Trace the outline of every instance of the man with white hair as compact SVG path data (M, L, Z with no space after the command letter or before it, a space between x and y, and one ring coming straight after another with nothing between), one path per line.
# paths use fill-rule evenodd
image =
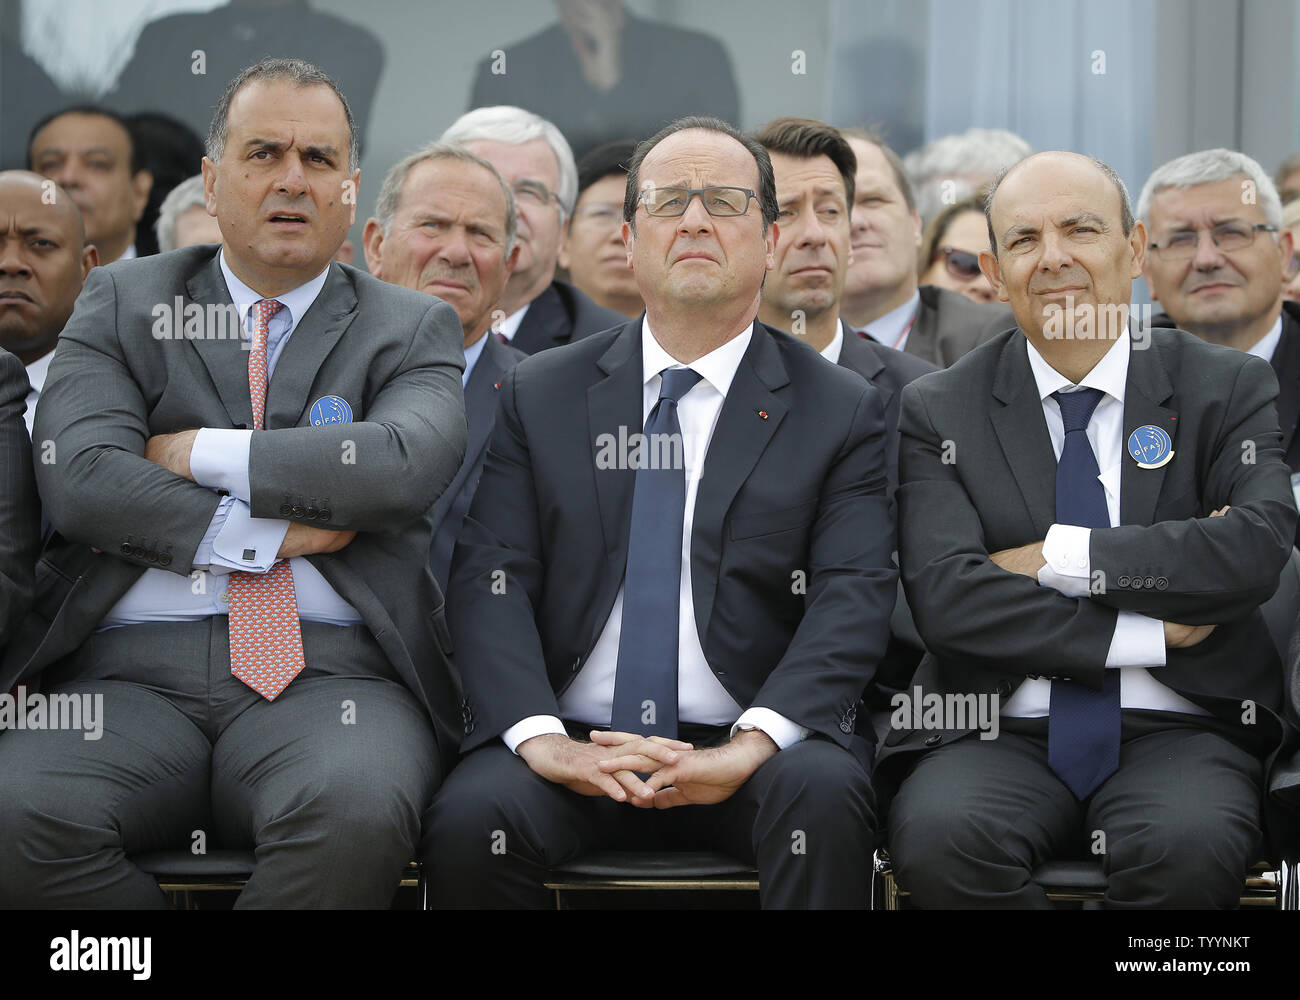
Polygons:
M217 219L206 211L203 179L201 173L185 180L170 191L160 206L156 229L159 252L164 253L181 248L196 245L221 243L222 238Z
M516 348L529 354L576 340L624 323L627 317L600 306L572 285L554 279L555 269L577 193L577 172L570 146L553 123L521 108L503 105L476 109L461 116L442 134L440 142L461 144L493 165L512 189L518 215L518 261L501 297L499 321L492 328Z
M969 128L965 132L938 137L904 158L903 165L915 189L917 210L926 224L946 205L971 195L989 184L1001 172L1033 153L1033 147L1018 135L1003 129Z
M1278 414L1286 460L1293 473L1300 473L1300 449L1294 438L1300 411L1300 305L1283 301L1283 288L1292 250L1292 236L1282 230L1281 202L1273 182L1255 160L1239 152L1221 148L1188 153L1157 168L1145 183L1137 205L1138 216L1149 229L1149 250L1143 272L1152 297L1165 309L1153 319L1153 325L1183 328L1208 342L1236 348L1271 362L1279 381Z

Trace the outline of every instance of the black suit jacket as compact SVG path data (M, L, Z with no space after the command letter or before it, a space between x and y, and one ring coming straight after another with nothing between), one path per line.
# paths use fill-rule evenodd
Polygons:
M970 351L1000 333L1017 326L1011 310L1003 305L977 303L956 292L930 285L921 285L919 289L920 301L916 317L904 348L906 353L919 357L941 368L949 367Z
M891 497L897 485L898 461L898 426L902 388L913 380L938 369L929 362L902 351L894 350L853 331L846 323L844 327L846 332L838 364L858 373L874 386L880 394L888 431L886 468L889 479Z
M1297 424L1300 420L1300 302L1284 301L1282 307L1282 325L1281 336L1270 361L1278 381L1277 409L1285 461L1293 473L1300 472L1300 444L1296 434ZM1154 314L1151 321L1153 327L1174 328L1178 326L1166 312Z
M483 349L464 388L464 394L468 434L465 457L456 476L433 506L433 540L430 556L430 567L441 591L446 591L454 546L481 477L489 439L494 423L501 381L505 374L527 355L500 341L492 332L485 335Z
M1121 526L1091 531L1090 569L1104 574L1104 591L1075 599L994 565L988 554L1042 540L1055 519L1056 461L1021 333L1014 329L973 352L952 368L914 383L903 392L900 462L900 552L905 589L928 653L914 679L926 692L1010 695L1026 676L1063 677L1099 690L1118 610L1127 610L1170 621L1218 626L1208 638L1192 648L1172 651L1152 676L1273 752L1282 738L1280 660L1258 606L1272 595L1290 552L1297 519L1276 421L1276 379L1261 359L1210 345L1182 331L1153 330L1149 348L1130 353L1122 433L1150 423L1167 429L1173 439L1174 458L1158 470L1141 470L1126 452L1121 459ZM905 752L941 745L970 731L891 730L878 759L883 768ZM1243 702L1257 706L1257 724L1243 727ZM1209 519L1209 512L1228 503L1232 508L1225 517ZM1254 462L1242 461L1252 441Z
M17 357L0 348L0 653L17 629L33 598L34 570L40 539L40 508L34 479L32 449L24 418L29 383L24 366ZM0 695L9 690L7 684L0 688Z
M532 301L511 343L514 348L526 354L532 354L584 338L594 333L622 325L628 321L626 316L598 305L583 292L570 284L556 280Z
M859 699L885 649L896 584L884 462L885 426L878 393L860 378L822 359L796 339L757 323L713 430L694 510L690 560L696 623L706 659L720 682L742 708L762 705L848 748L854 732ZM474 749L530 715L562 716L557 699L583 666L608 618L626 566L635 469L597 467L602 435L637 434L643 426L641 320L525 360L506 376L482 480L454 553L448 618L467 695L464 750Z

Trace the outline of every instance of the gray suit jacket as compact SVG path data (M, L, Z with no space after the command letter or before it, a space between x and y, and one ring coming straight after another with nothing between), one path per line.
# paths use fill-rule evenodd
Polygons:
M950 366L967 353L1005 330L1016 328L1017 322L1007 306L977 303L958 293L930 285L920 285L920 302L916 318L904 348L905 352L921 358L941 368Z
M482 351L464 388L468 436L465 458L454 480L438 499L433 508L434 535L430 558L430 567L441 590L445 593L455 542L471 503L481 476L498 405L500 384L506 373L528 355L500 341L494 334L488 333Z
M449 723L459 698L447 658L451 647L428 565L432 503L454 476L463 456L466 434L460 378L463 362L459 320L449 304L378 280L356 269L333 263L320 294L295 328L268 388L264 431L253 434L249 462L252 515L359 533L339 552L308 557L339 595L355 607L404 681L433 717L444 761L452 760L458 727ZM36 416L35 440L53 442L57 460L38 463L38 482L49 519L56 531L37 566L37 605L0 673L0 686L40 670L74 650L148 566L187 576L193 555L219 502L218 495L142 458L148 437L198 427L252 427L245 344L237 338L159 339L154 333L158 312L180 304L228 305L230 301L213 246L201 246L93 270L60 339ZM330 394L348 401L354 422L312 427L309 415L313 402Z
M24 419L25 407L29 384L24 367L17 357L0 348L0 652L4 649L26 612L32 598L34 566L40 541L40 512L33 472L32 453ZM0 695L8 690L9 685L0 685Z

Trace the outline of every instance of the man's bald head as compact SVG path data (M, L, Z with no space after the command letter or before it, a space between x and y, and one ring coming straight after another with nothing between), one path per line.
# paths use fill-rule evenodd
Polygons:
M86 244L82 215L70 196L52 180L28 171L0 171L0 344L28 365L51 351L69 317L88 271L98 263L96 248Z
M1047 151L1031 155L1001 171L992 184L985 199L984 212L989 231L990 245L996 255L998 245L995 237L992 216L995 199L1002 185L1024 167L1035 172L1060 168L1076 170L1081 167L1090 167L1100 173L1114 189L1119 201L1118 216L1123 235L1127 237L1131 232L1134 220L1129 193L1121 178L1109 165L1095 158L1069 151Z

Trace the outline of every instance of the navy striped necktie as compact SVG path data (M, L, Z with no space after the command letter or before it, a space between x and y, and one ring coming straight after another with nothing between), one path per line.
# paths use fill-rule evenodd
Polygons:
M702 377L690 368L666 369L661 373L660 395L645 424L636 472L611 725L617 731L676 738L678 729L678 643L681 559L685 500L684 448L677 412L677 403ZM673 459L666 463L657 460L666 455Z
M1118 669L1105 669L1100 692L1078 683L1056 679L1051 682L1049 717L1049 763L1052 769L1081 801L1118 769L1121 725L1120 678ZM1104 489L1098 479L1099 467L1085 431L1104 392L1096 388L1082 388L1076 391L1052 393L1059 404L1066 434L1056 476L1056 523L1096 528L1111 527Z

